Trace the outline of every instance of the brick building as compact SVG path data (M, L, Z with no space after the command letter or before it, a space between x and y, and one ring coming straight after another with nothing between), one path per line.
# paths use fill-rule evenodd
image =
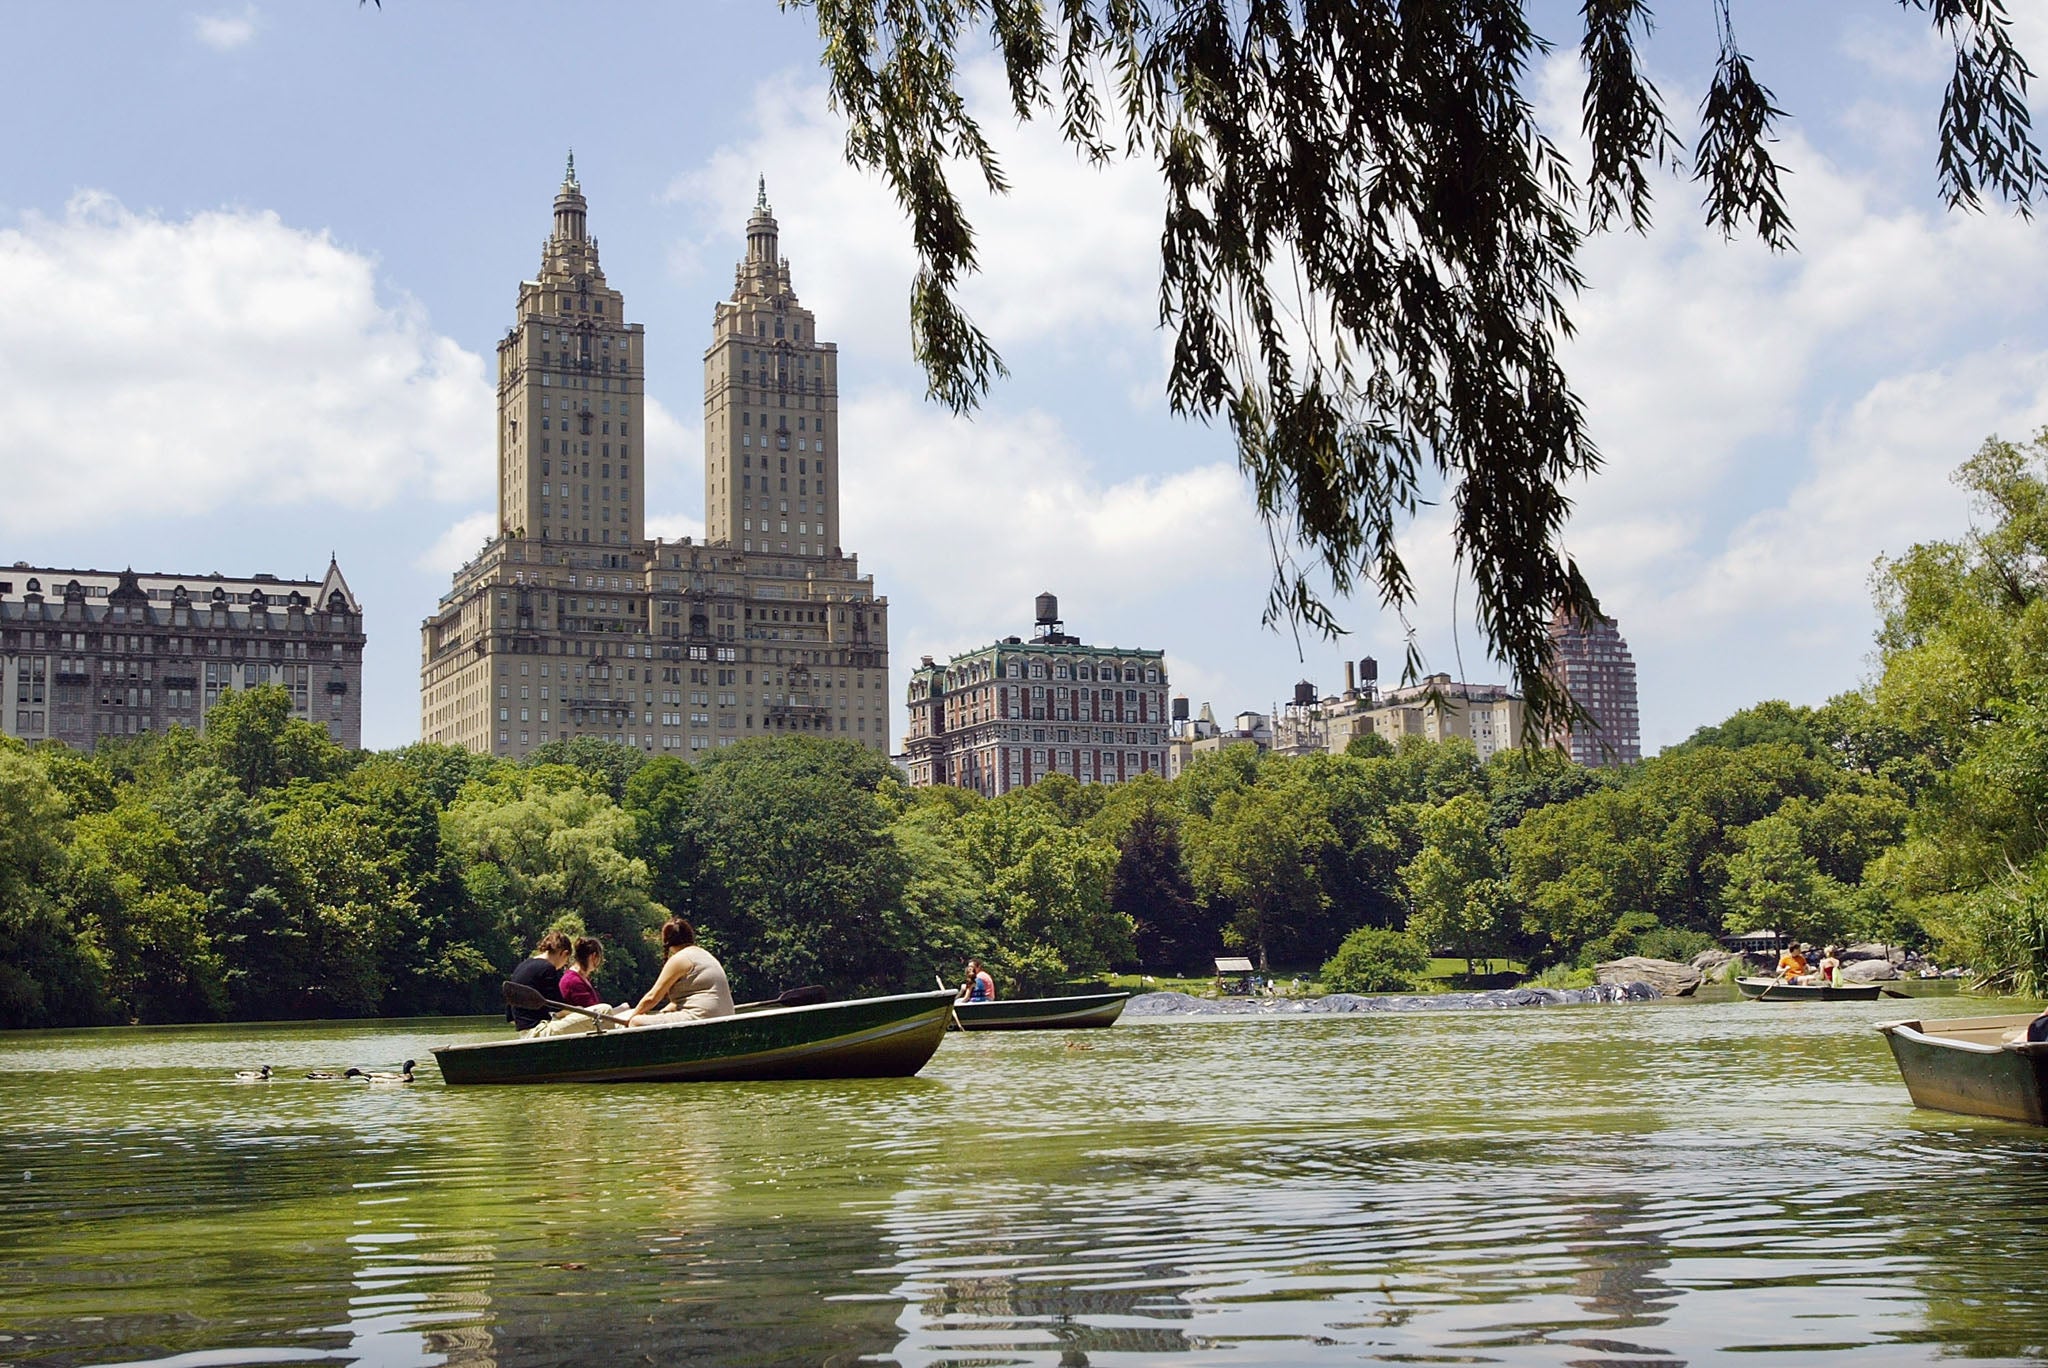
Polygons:
M59 569L18 564L0 572L0 731L24 739L58 741L88 751L102 738L160 733L177 724L203 730L206 711L225 693L273 682L290 691L295 716L323 726L335 741L349 748L361 747L363 610L333 562L321 581L191 575Z
M1163 651L1088 645L1063 631L1055 596L1041 593L1037 600L1037 631L1030 641L1013 636L939 665L927 656L909 680L906 760L912 785L951 784L994 797L1057 772L1086 783L1116 783L1147 773L1166 774L1167 676Z
M750 220L731 298L717 303L704 360L706 541L645 538L645 336L641 325L626 322L623 296L605 282L573 160L554 201L554 221L537 278L520 284L514 324L499 345L499 528L422 625L422 737L515 759L550 741L591 735L650 751L696 755L750 736L803 732L841 736L886 752L889 710L886 601L840 545L836 345L818 341L814 316L797 299L763 186Z
M1641 759L1636 671L1631 655L1614 619L1602 617L1583 626L1558 612L1549 627L1555 655L1550 674L1588 714L1591 721L1552 734L1552 744L1568 753L1575 762L1590 767L1614 767Z

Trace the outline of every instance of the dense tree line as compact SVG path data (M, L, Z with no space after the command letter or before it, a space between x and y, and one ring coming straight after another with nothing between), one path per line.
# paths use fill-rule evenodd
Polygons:
M1482 764L1469 743L1357 741L1346 755L1285 759L1238 747L1199 757L1180 775L1103 788L1057 778L992 801L954 788L908 789L870 749L811 737L744 742L693 766L596 741L554 743L520 765L426 744L375 754L343 752L272 688L233 694L209 714L208 727L106 745L92 755L0 739L0 929L15 952L0 968L0 1023L11 1026L492 1011L502 973L551 925L603 935L620 995L646 984L657 959L645 933L670 910L691 916L747 996L810 982L854 992L924 987L978 954L1012 994L1124 970L1199 975L1226 949L1337 986L1383 990L1411 981L1428 954L1580 965L1629 952L1684 958L1724 933L1768 926L1805 938L1926 942L1998 986L2038 993L2048 980L2048 586L2048 433L2025 447L1992 440L1958 472L1979 513L1970 535L1879 562L1880 677L1816 709L1765 702L1621 772L1588 771L1551 752L1507 751Z

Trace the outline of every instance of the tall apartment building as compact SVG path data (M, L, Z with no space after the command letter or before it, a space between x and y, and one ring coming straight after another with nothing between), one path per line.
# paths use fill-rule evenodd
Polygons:
M1086 783L1117 783L1148 773L1166 773L1167 677L1163 651L1088 645L1064 631L1055 596L1047 593L1036 598L1037 633L1028 642L1015 635L937 666L929 656L912 674L908 689L907 761L912 785L951 784L995 797L1058 772Z
M817 341L814 316L799 304L762 186L730 299L717 303L704 359L706 540L645 538L644 328L626 322L623 296L605 282L572 159L557 197L538 279L520 284L515 322L499 345L499 528L422 626L422 737L514 759L552 740L594 735L648 751L698 755L749 736L802 732L842 736L886 752L889 709L886 601L840 545L836 346Z
M20 563L0 572L0 732L30 741L52 740L89 751L103 738L159 733L179 724L203 731L206 711L229 692L275 682L290 692L294 716L321 725L336 742L351 749L361 746L363 610L333 561L322 580L285 580L265 574L244 578L46 568Z
M1630 652L1613 619L1602 617L1584 625L1558 612L1549 626L1555 657L1549 673L1589 715L1591 722L1552 732L1552 744L1568 753L1575 762L1590 767L1614 767L1641 759L1636 671Z

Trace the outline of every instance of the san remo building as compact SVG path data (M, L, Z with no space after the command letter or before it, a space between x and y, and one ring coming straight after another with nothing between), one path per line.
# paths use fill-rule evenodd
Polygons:
M498 344L498 530L422 625L422 737L514 759L549 741L596 736L653 753L697 754L751 736L805 733L847 738L886 752L888 708L887 603L840 545L841 456L837 419L837 346L819 341L812 313L799 305L763 187L751 216L731 298L717 303L704 359L705 541L649 539L644 533L646 336L603 275L572 158L559 191L538 277L520 284L515 322Z

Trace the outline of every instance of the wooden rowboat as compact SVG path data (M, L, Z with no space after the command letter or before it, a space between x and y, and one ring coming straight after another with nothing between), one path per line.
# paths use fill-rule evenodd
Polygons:
M1131 995L1126 991L1067 997L999 1000L992 1002L956 1002L955 1013L962 1030L1037 1030L1111 1027L1118 1018Z
M802 1006L773 1007L722 1018L690 1019L580 1034L446 1046L433 1051L446 1084L512 1084L580 1082L674 1082L893 1077L917 1074L935 1051L950 1024L953 993L936 991Z
M2048 1125L2048 1042L2025 1043L2024 1031L2033 1014L1884 1023L1876 1029L1884 1032L1914 1105L1924 1108Z
M1772 978L1744 977L1736 982L1745 997L1765 1001L1874 1001L1881 995L1882 985L1878 983L1835 985L1811 984L1795 984Z

